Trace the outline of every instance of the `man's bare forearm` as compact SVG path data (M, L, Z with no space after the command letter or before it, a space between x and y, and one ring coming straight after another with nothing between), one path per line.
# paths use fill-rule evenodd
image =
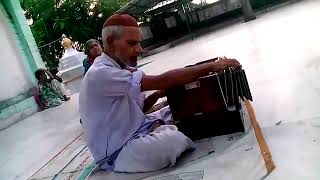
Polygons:
M144 76L142 80L142 91L151 90L167 89L176 86L182 85L196 80L200 77L206 75L215 70L212 67L205 64L201 64L201 65L194 66L186 68L182 68L169 71L164 73L160 75L152 76Z
M229 67L235 67L240 69L241 65L237 60L233 59L226 59L222 61L210 62L190 67L177 69L169 71L160 75L152 76L144 75L141 82L141 89L142 91L151 90L156 90L172 88L173 87L183 85L189 83L198 79L199 77L207 75L211 72L217 72L225 69Z

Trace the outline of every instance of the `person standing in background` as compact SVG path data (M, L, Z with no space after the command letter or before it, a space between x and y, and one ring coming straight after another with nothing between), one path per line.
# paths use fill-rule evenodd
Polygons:
M98 40L95 39L91 39L86 42L84 48L85 46L85 54L88 56L83 60L84 74L85 74L93 63L96 58L101 55L102 52L102 48Z

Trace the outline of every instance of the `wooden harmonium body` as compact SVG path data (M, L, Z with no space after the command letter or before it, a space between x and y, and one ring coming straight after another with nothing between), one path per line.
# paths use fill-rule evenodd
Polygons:
M246 76L245 71L242 69L229 68L219 73L212 73L206 76L200 78L196 81L186 85L166 90L167 99L173 116L173 120L178 129L187 136L194 140L216 136L235 133L244 131L244 120L241 111L242 107L240 102L246 99L252 101L252 97Z

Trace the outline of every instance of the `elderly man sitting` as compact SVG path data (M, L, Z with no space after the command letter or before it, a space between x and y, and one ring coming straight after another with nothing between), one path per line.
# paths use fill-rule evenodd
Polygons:
M159 75L147 75L140 71L133 68L137 65L137 57L142 51L140 44L141 40L141 36L137 22L133 17L125 14L120 15L116 14L107 19L102 30L102 36L104 51L101 56L97 58L85 76L81 85L79 98L80 108L80 112L87 139L88 145L97 165L104 170L113 170L119 172L141 172L154 171L165 167L174 165L177 159L182 152L193 147L192 141L182 133L173 125L167 125L163 117L165 113L146 115L143 113L152 106L159 98L163 97L163 93L159 91L146 98L143 91L151 90L161 90L188 83L194 81L198 78L212 72L220 71L232 66L237 67L241 66L238 61L231 59L203 64L196 66L185 68L172 70Z

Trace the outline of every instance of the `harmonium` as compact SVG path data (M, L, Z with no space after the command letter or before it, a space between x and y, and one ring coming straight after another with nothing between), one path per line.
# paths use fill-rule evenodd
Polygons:
M243 116L241 112L243 101L246 100L252 101L252 97L246 75L245 71L241 69L232 68L232 67L218 73L211 73L206 76L200 78L196 81L183 86L171 88L166 90L167 100L171 110L174 124L178 127L179 131L183 132L185 135L194 140L239 132L244 132L245 129ZM191 66L209 62L205 61Z

